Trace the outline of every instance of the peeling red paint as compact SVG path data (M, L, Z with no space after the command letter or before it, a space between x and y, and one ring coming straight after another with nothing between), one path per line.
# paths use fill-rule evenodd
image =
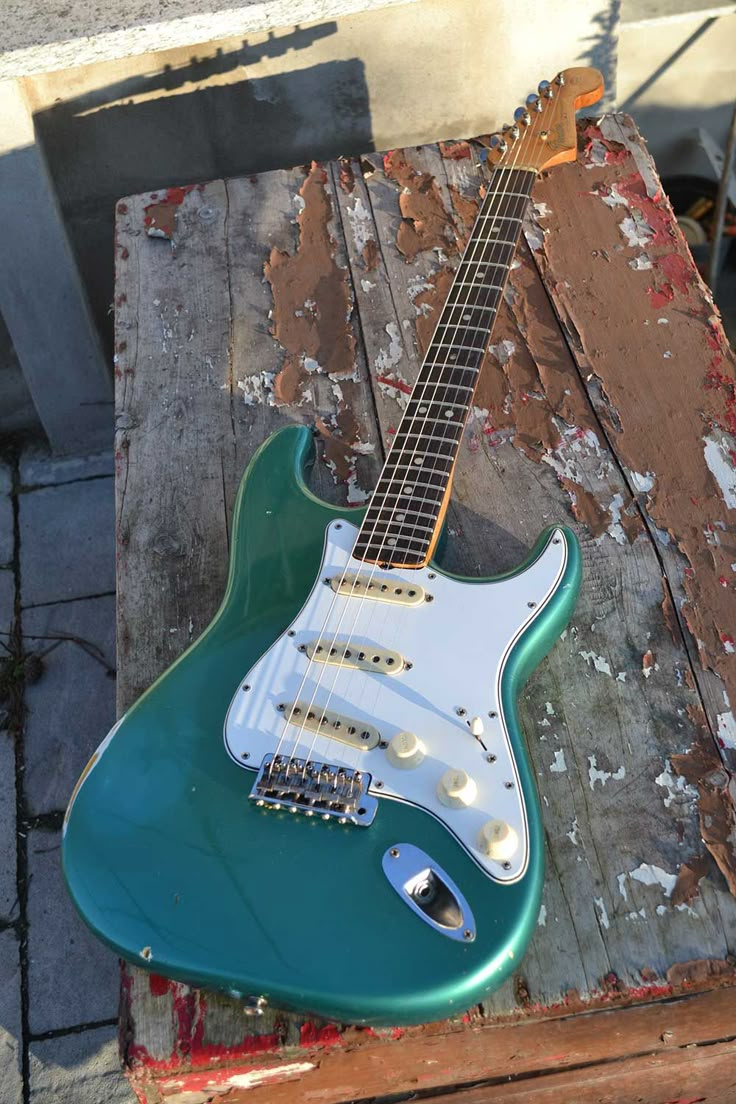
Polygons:
M472 155L470 144L466 141L455 141L439 142L439 149L442 157L453 160L471 159Z
M406 382L400 379L389 378L384 376L376 375L376 382L382 385L399 391L405 394L410 395L412 391L412 386Z
M172 241L176 228L177 210L184 200L185 196L194 189L195 185L187 186L173 187L166 190L163 199L158 199L158 193L153 193L151 198L156 200L144 207L144 225L149 236L160 237Z
M335 1024L318 1025L308 1021L300 1026L300 1045L307 1047L316 1046L327 1046L342 1045L344 1041L339 1028Z
M169 980L159 975L153 973L149 975L149 986L151 994L156 997L166 995L169 991L170 985Z

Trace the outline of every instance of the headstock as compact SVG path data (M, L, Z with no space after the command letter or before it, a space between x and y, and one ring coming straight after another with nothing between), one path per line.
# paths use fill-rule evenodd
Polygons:
M517 108L513 123L505 126L502 132L491 136L487 160L490 167L516 168L537 172L563 162L575 160L577 149L575 113L579 108L595 103L603 93L603 77L597 69L585 67L571 67L560 72L554 80L540 82L537 95L530 95L524 106Z

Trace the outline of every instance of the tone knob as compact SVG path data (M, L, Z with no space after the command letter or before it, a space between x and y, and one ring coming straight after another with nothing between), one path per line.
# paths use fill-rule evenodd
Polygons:
M422 762L425 756L425 749L423 743L413 732L403 731L396 734L391 740L387 749L387 757L392 766L402 769L408 769L416 767Z
M470 806L477 796L477 786L473 779L462 768L451 768L444 773L437 784L437 797L443 805L455 808L462 808Z
M486 855L495 861L506 862L512 858L518 847L518 834L507 822L501 819L493 819L488 821L481 827L478 837L478 847Z

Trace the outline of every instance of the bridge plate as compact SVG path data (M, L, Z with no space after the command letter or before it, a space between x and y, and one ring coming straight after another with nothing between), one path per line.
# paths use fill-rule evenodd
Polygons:
M249 798L258 806L298 813L324 820L337 820L340 824L371 825L376 813L378 801L367 792L372 778L370 773L316 761L268 754L264 757Z

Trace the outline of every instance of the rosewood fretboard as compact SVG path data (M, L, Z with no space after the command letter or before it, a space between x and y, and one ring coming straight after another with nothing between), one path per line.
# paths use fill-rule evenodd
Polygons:
M521 231L522 220L536 174L527 170L495 169L485 197L379 480L355 545L354 555L366 561L409 567L422 567L432 554L443 515L457 453L471 406L482 362Z

